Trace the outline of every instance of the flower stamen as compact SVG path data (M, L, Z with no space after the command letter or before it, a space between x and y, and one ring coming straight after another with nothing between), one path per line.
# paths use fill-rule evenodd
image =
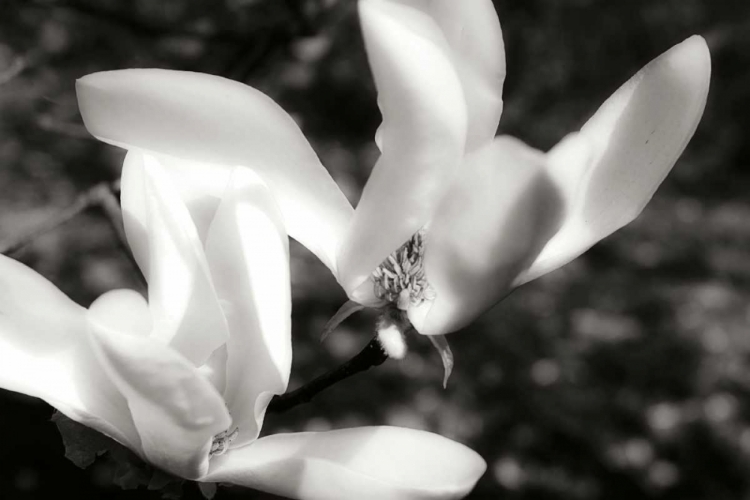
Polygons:
M235 427L231 432L229 429L225 430L213 437L213 441L209 453L209 458L226 453L230 446L232 441L236 438L239 433L239 428Z
M425 275L423 263L424 251L424 229L416 233L405 243L385 259L372 273L375 295L380 299L395 304L401 310L406 310L411 305L417 305L427 299L431 299L433 294Z

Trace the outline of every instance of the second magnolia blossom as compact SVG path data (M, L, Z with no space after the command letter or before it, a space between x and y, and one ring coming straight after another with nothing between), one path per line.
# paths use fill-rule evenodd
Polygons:
M517 286L560 267L637 216L676 161L692 135L703 112L709 87L710 57L704 40L697 36L684 41L648 64L609 98L579 132L567 136L546 155L511 137L494 137L501 113L505 65L500 25L491 0L418 2L390 0L359 0L359 12L366 49L376 85L383 122L376 137L381 152L340 249L337 269L340 281L354 300L370 306L393 299L420 333L431 335L449 333L465 326Z
M289 234L311 249L330 268L352 300L367 306L391 306L403 310L420 334L439 335L460 329L504 297L511 289L564 265L638 215L676 161L693 134L704 109L710 80L710 57L704 39L695 36L670 49L642 69L610 97L577 133L570 134L546 155L510 137L494 137L502 109L502 86L505 74L504 49L499 22L491 0L457 1L359 0L359 13L366 47L384 120L375 139L382 152L354 212L289 116L264 95L240 84L209 75L153 70L130 70L91 75L78 82L79 99L84 120L90 131L102 140L129 148L140 148L169 156L229 166L244 165L257 171L269 184L278 202Z
M248 168L218 169L210 184L196 185L172 179L161 162L172 162L133 150L126 157L122 181L122 201L127 237L137 261L148 282L148 302L134 290L117 290L106 293L86 309L77 305L36 272L6 256L0 256L0 387L42 398L72 419L108 435L154 465L180 477L205 482L228 482L299 499L397 498L402 499L457 498L466 494L486 468L483 459L469 449L436 434L387 426L259 436L267 407L273 395L285 392L292 364L288 240L277 205L264 182ZM185 163L184 169L213 167Z

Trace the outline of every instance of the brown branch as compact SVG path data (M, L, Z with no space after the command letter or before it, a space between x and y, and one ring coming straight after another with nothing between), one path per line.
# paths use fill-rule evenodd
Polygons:
M281 413L301 404L310 402L318 394L329 387L347 378L381 364L389 357L383 350L377 338L375 336L358 354L337 368L318 377L298 389L273 398L270 403L267 410L268 413Z

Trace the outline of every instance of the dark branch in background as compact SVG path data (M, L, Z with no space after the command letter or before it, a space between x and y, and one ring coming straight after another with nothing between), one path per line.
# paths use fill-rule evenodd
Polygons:
M117 237L119 245L136 269L139 269L129 249L124 229L121 210L117 195L120 190L120 180L109 183L105 182L98 184L80 194L72 205L62 210L55 216L33 229L14 238L0 241L0 254L11 255L17 252L40 236L65 224L82 213L92 208L100 209L108 220Z
M268 4L275 8L276 14L269 23L253 27L251 37L246 30L236 30L226 29L214 31L207 31L186 27L181 23L170 23L156 22L128 11L99 5L94 1L70 0L28 0L41 9L55 9L62 10L125 30L139 37L157 38L175 36L196 38L211 44L223 44L231 53L228 61L206 71L242 82L246 81L276 56L287 52L291 43L301 37L313 36L320 32L322 27L336 22L338 5L328 8L318 2L311 4L298 0L273 1ZM198 70L202 68L188 67L178 69ZM314 16L307 12L312 4Z
M304 12L304 2L297 0L290 0L271 4L278 10L279 17L285 21L256 32L263 34L254 38L246 38L237 47L234 55L220 71L221 75L234 80L245 82L276 56L288 51L290 44L300 37L312 36L317 33L319 26L314 25Z
M13 61L4 71L0 72L0 85L3 85L9 82L22 73L28 66L28 61L26 57L17 56Z
M51 2L36 0L31 0L33 4L41 8L50 9L59 9L94 18L99 21L126 28L134 34L150 37L177 36L190 36L212 41L234 43L246 41L246 35L227 31L222 31L211 33L203 33L197 30L186 29L180 25L174 25L159 23L154 23L142 18L136 17L127 12L78 1L55 1Z
M103 198L107 196L104 192L108 193L113 196L112 192L119 192L119 181L111 184L104 183L96 185L78 196L72 205L62 210L55 216L36 227L14 238L0 241L0 253L8 255L16 252L42 235L63 225L90 208L96 206L100 206ZM122 233L116 228L119 237Z
M310 402L315 396L332 385L347 378L381 364L389 357L383 350L376 336L367 344L363 350L348 361L333 370L318 377L296 390L273 398L270 403L267 410L268 413L281 413L301 404Z

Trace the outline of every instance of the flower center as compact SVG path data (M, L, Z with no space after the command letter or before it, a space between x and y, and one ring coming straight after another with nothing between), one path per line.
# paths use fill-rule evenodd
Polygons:
M229 428L213 437L213 441L209 453L209 458L210 458L216 455L222 455L228 450L231 443L237 436L240 428L236 427L230 431Z
M386 259L373 271L372 276L374 284L375 295L380 299L393 303L401 310L406 310L411 305L417 305L426 299L432 299L434 294L425 276L423 263L424 249L424 230L420 230Z

